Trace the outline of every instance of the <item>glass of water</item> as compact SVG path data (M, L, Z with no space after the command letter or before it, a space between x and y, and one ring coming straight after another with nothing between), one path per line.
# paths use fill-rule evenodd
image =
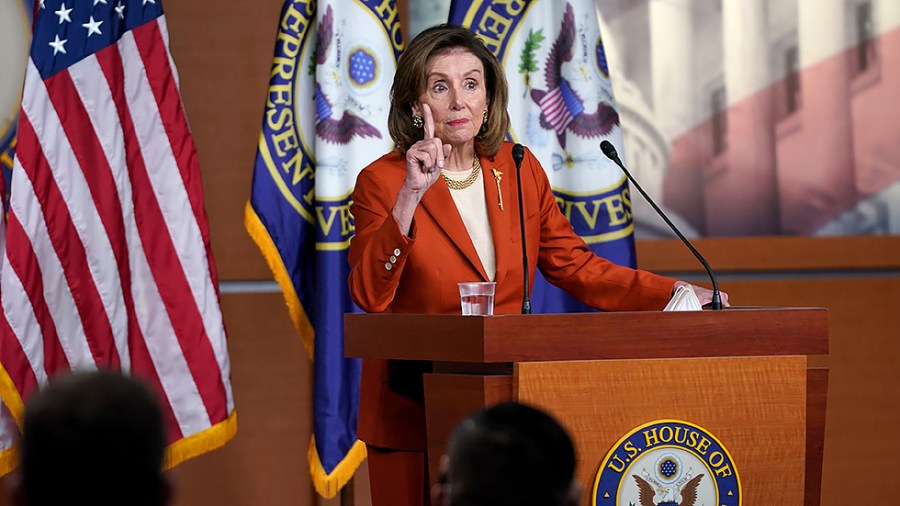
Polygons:
M493 315L495 290L496 282L460 282L458 285L461 299L462 315Z

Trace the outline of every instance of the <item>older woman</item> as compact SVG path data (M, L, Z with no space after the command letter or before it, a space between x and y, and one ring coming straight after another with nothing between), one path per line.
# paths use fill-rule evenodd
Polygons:
M480 40L464 28L441 24L419 34L401 56L393 84L388 126L397 150L383 156L360 173L352 201L357 234L350 244L350 294L362 309L373 312L460 314L459 281L496 281L495 314L520 313L524 287L516 177L511 144L504 141L509 124L506 81L501 65ZM526 149L521 176L530 280L539 267L545 278L587 304L602 310L662 310L679 281L613 264L593 254L558 209L547 176L535 157ZM363 363L359 437L368 444L373 506L392 504L428 504L421 364L372 360ZM710 290L695 288L702 302L710 301Z

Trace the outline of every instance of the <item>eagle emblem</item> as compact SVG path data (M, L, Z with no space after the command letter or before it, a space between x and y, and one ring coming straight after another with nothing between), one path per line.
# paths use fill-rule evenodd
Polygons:
M697 498L697 488L704 475L699 474L683 485L678 492L671 486L663 486L656 490L649 482L636 475L632 475L636 482L639 489L639 498L641 506L693 506ZM654 502L654 497L659 494L663 495L660 502ZM682 501L675 501L679 495Z
M576 24L572 6L567 1L560 31L552 46L545 65L544 76L547 90L531 89L531 98L540 108L541 112L539 120L542 128L555 131L560 145L564 150L566 146L566 136L568 131L585 138L595 138L607 135L619 124L619 117L614 107L605 101L599 101L596 108L593 112L586 111L585 102L562 74L562 66L573 59L573 50L576 38Z
M382 138L381 134L377 128L349 110L345 110L343 115L338 119L333 117L333 106L320 84L317 84L315 92L316 114L316 132L319 137L328 142L342 145L347 144L356 136ZM329 5L318 28L316 52L316 64L324 65L331 49L334 32L334 17L331 5ZM368 69L363 72L369 72L374 62L365 61L356 66ZM354 55L355 60L365 59L365 55ZM363 78L364 74L360 74L359 78Z
M599 506L741 506L741 486L737 469L727 450L715 436L702 427L681 420L663 419L638 426L627 433L610 451L602 462L596 478L592 505Z

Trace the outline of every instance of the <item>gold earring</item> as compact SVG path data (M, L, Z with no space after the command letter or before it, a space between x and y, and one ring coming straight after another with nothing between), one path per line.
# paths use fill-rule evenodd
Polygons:
M484 110L483 115L483 125L485 125L487 123L488 119L488 111L486 110Z
M414 116L413 117L413 124L415 128L419 129L423 128L424 124L424 119L420 116L416 115Z

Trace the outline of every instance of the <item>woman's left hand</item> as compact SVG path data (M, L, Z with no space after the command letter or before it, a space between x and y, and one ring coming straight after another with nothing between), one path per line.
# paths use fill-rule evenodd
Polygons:
M707 305L712 303L713 295L713 290L697 285L692 285L683 281L677 281L674 287L676 289L684 285L691 286L701 305ZM727 293L720 290L720 295L723 308L724 307L730 307L729 298Z

